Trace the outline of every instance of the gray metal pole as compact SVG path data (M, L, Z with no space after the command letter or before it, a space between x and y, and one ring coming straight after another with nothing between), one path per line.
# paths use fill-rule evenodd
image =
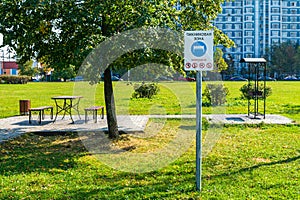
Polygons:
M198 71L197 73L196 91L196 137L196 189L199 191L201 191L201 186L202 166L202 71Z

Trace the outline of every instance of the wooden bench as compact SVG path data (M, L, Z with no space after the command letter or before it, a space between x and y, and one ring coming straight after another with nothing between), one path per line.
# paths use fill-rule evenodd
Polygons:
M104 107L102 106L93 106L91 107L83 109L85 110L85 123L87 123L88 119L88 111L92 111L93 113L93 118L96 124L97 122L97 114L98 110L102 109L101 110L102 114L101 118L104 119Z
M32 112L37 112L39 113L38 115L38 119L40 125L41 123L43 118L44 119L45 117L44 112L46 111L44 110L49 110L50 108L50 116L52 120L53 118L53 106L40 106L42 107L30 108L29 109L29 124L31 124L32 116Z

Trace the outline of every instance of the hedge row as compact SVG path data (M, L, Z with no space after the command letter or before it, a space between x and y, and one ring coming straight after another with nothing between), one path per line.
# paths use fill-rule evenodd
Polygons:
M0 84L26 84L30 79L30 77L28 76L16 76L4 75L0 75Z

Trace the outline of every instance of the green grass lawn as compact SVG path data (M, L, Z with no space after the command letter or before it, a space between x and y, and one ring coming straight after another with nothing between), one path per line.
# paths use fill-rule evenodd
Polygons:
M148 173L132 173L115 170L101 162L88 152L83 145L77 134L72 134L51 136L28 133L14 140L0 144L0 199L201 199L299 199L300 161L300 126L259 125L250 127L242 126L229 126L223 128L221 137L211 153L203 159L203 171L202 190L201 194L195 190L195 147L193 142L188 150L180 157L166 167ZM136 147L129 152L136 153L147 151L154 151L161 147L161 139L163 134L165 140L172 138L172 134L179 128L179 120L168 120L163 130L153 138L138 138L134 136L126 136L124 140L120 140L116 145L122 147L128 145ZM186 121L185 124L193 125L196 121ZM194 132L193 127L189 130Z
M104 162L100 162L98 156L90 153L82 143L87 139L76 133L71 133L63 135L53 135L28 133L12 140L0 144L0 199L299 199L300 193L300 167L300 116L299 111L300 105L299 82L267 82L273 88L273 94L267 100L267 113L284 115L296 121L295 125L229 125L222 128L220 137L210 153L203 160L202 193L197 192L195 188L195 141L194 137L184 153L165 167L147 173L136 173L124 172L112 168ZM160 84L160 94L150 100L130 99L133 88L125 82L115 83L115 90L117 109L118 114L195 114L195 83L179 82ZM19 99L30 99L32 107L43 105L53 105L52 96L78 94L78 91L74 92L74 83L31 83L24 85L0 85L0 93L2 98L0 102L0 118L19 115ZM114 143L115 148L127 149L126 153L138 154L156 152L175 138L178 132L195 136L195 120L168 120L162 129L156 133L144 134L148 137L138 137L134 135L123 135L120 140ZM227 99L226 113L247 113L246 102L240 98L239 88L245 83L237 82L224 82L229 88L230 93ZM96 87L95 104L103 105L103 83ZM203 108L204 113L216 113L224 108ZM82 107L93 102L85 97L81 104ZM165 152L165 158L173 156L176 152ZM150 124L161 123L156 120L151 120ZM127 163L128 159L122 159L121 163ZM210 132L204 131L204 136ZM94 135L103 133L90 133Z
M133 85L127 84L127 82L115 82L114 85L117 114L195 114L195 83L187 82L167 82L159 83L160 89L159 94L152 99L132 99L131 96L133 92ZM74 82L69 82L65 83L31 83L23 85L8 85L0 84L0 93L2 98L0 102L0 118L17 115L19 114L19 100L24 99L30 99L32 107L43 105L55 105L51 97L59 95L84 95L81 105L81 110L85 107L92 104L104 105L103 83L99 84L95 87L91 87L91 89L85 89L90 87L88 83L80 83L74 86ZM272 87L273 93L267 100L266 110L267 114L280 114L291 118L299 123L300 121L300 82L268 82L267 85ZM234 114L241 113L247 113L247 101L240 98L241 96L240 87L246 82L227 82L223 83L229 88L229 94L227 97L227 103L225 106L213 108L209 107L203 107L203 114L214 113L230 113ZM264 105L260 102L261 109ZM205 87L206 81L202 86ZM92 95L88 94L92 91Z

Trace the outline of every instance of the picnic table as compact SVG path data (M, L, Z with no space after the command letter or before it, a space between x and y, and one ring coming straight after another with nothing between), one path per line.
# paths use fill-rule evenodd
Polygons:
M63 113L63 115L62 119L64 119L65 115L68 113L72 121L73 124L74 122L72 115L72 109L74 109L77 113L79 117L79 119L81 119L79 111L79 103L81 98L84 98L81 96L56 96L51 98L55 101L56 107L56 113L55 118L53 122L55 122L59 113Z

